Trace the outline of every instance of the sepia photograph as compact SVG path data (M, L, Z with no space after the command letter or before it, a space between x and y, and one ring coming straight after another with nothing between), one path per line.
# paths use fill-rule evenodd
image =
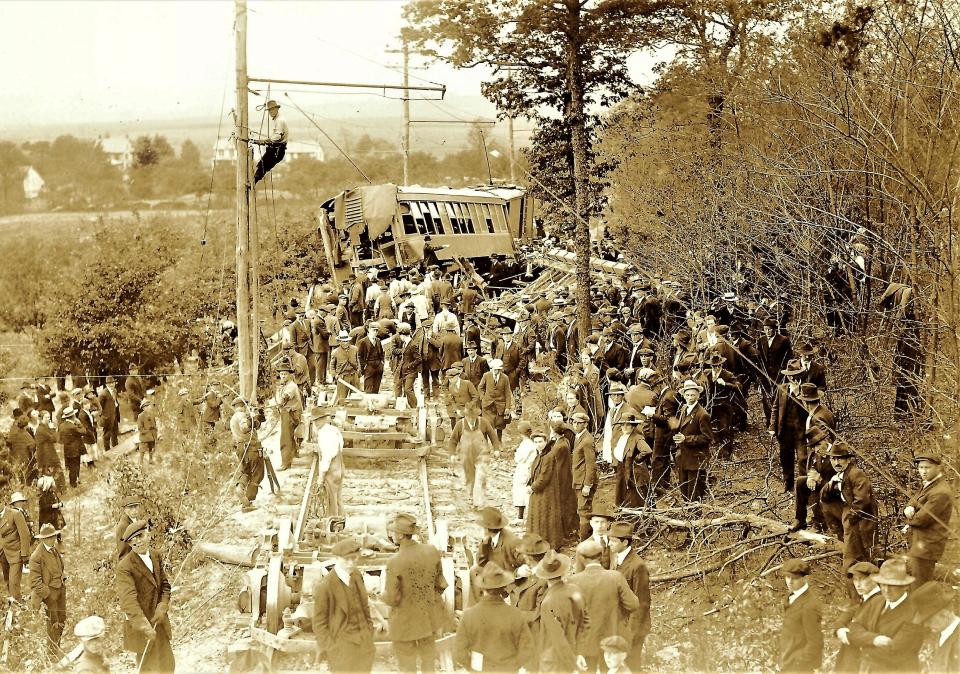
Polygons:
M0 148L0 672L115 674L497 673L532 674L729 673L960 674L960 110L960 0L2 0Z

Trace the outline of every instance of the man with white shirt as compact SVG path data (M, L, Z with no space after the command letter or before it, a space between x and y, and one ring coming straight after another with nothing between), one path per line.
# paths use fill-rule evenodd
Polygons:
M344 473L343 454L344 442L342 433L339 427L333 423L335 415L333 406L323 408L315 408L312 413L317 422L316 441L320 458L318 468L318 481L324 484L327 497L327 515L335 517L343 514L342 489Z
M631 670L640 671L644 642L651 629L651 598L648 567L633 545L633 524L625 521L611 523L606 534L609 548L610 560L609 568L620 572L639 601L639 608L631 614L628 629L623 635L630 645L626 663Z
M821 630L822 608L820 600L814 596L807 581L807 577L811 572L810 564L803 559L786 559L781 569L786 586L790 593L784 606L783 623L780 638L780 672L812 672L821 666L823 653L823 635Z
M124 631L124 649L133 652L142 673L167 673L175 671L175 660L171 645L171 626L168 614L171 587L164 572L162 559L158 552L150 550L151 537L148 520L139 520L129 525L124 534L124 539L133 550L118 563L116 570L116 589L121 611L125 614Z
M280 105L274 100L269 100L265 106L269 116L267 123L267 132L262 139L250 141L254 144L265 146L265 150L256 168L254 178L254 185L260 181L276 164L283 160L289 138L289 129L285 118L280 115Z
M868 562L859 562L849 567L847 571L847 577L852 583L857 593L856 604L842 613L835 629L835 633L841 644L836 660L835 671L843 673L858 673L860 669L860 649L850 644L849 637L849 624L874 604L884 602L879 586L872 577L881 570L873 564Z
M903 511L906 522L904 532L910 536L910 546L907 559L910 571L919 584L931 579L937 562L942 556L951 531L950 522L954 505L951 487L943 476L942 459L939 454L931 452L922 452L915 455L914 462L922 482L922 488L910 501Z
M314 608L313 615L313 630L317 642L316 647L318 660L327 659L329 672L370 672L375 658L374 628L363 578L355 566L360 550L360 544L356 539L347 538L334 545L332 551L334 562L333 569L317 581L313 589Z
M634 412L632 408L624 402L627 391L625 386L618 382L612 382L609 387L608 400L608 411L604 421L600 457L605 462L610 465L613 461L613 452L622 436L629 435L631 428L621 423L622 418L628 413Z
M844 544L842 567L845 569L857 562L866 562L873 558L873 548L876 528L877 508L869 476L853 462L853 453L847 443L839 440L832 444L827 456L836 474L828 480L821 492L821 502L840 502L842 509L842 531L839 532ZM851 598L856 596L851 585Z

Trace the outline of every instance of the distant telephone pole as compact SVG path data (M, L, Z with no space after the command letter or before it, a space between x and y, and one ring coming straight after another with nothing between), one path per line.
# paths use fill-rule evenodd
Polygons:
M403 167L403 186L409 185L409 166L410 144L410 111L409 84L409 48L407 38L402 34L403 74L403 84L404 88L403 99L403 128L402 145Z

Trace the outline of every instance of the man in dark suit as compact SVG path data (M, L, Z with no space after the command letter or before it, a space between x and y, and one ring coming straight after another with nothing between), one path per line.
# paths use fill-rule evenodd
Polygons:
M806 579L811 571L809 563L800 559L789 559L782 565L782 572L790 594L784 605L783 622L780 637L780 670L784 672L798 673L805 672L811 673L821 666L823 654L823 635L821 630L822 608L820 600L814 596Z
M496 507L485 507L480 510L478 523L485 530L476 557L476 565L471 568L471 591L470 604L476 603L480 596L479 586L475 587L476 581L488 564L495 564L497 568L503 569L512 574L522 565L523 561L518 549L522 540L507 528L507 519Z
M672 438L675 429L670 426L677 424L677 412L682 403L681 397L676 388L679 383L675 384L668 380L663 380L658 393L658 401L653 415L650 419L654 433L651 479L655 497L659 498L669 489L671 480L670 476L674 445Z
M416 533L416 518L400 512L391 524L400 550L387 561L383 602L392 608L389 618L389 638L393 642L399 672L416 672L418 667L423 674L432 674L435 670L436 649L435 637L447 622L440 596L448 586L442 571L440 552L431 545L414 542L413 537Z
M505 601L509 588L514 582L513 574L503 569L495 562L489 562L477 579L476 584L483 593L479 603L464 610L454 641L454 661L469 671L516 672L522 667L529 671L534 671L536 667L536 650L525 612Z
M786 382L777 385L769 418L768 433L778 442L780 463L783 475L785 493L793 493L795 484L796 456L804 452L804 433L807 414L802 404L797 398L800 392L799 376L802 371L798 360L791 360L782 372L787 378Z
M921 490L910 501L904 509L906 524L904 529L910 538L910 547L907 553L910 572L917 580L918 584L930 580L937 562L942 557L951 531L950 522L954 505L952 491L943 474L942 459L939 455L931 452L924 452L916 455L914 461L923 483Z
M135 420L140 411L140 404L144 398L145 390L144 380L139 374L139 366L132 362L129 367L129 373L125 380L124 386L133 417Z
M756 344L762 365L762 371L758 380L765 417L768 424L775 384L782 382L782 371L793 357L790 339L785 335L779 334L779 322L774 317L769 317L763 321L763 333Z
M51 524L45 523L36 537L39 542L29 560L30 583L32 592L32 602L34 609L39 609L42 602L45 606L47 615L47 633L50 645L55 651L59 649L60 642L66 619L66 600L65 575L62 555L56 546L56 537L59 533Z
M503 361L495 358L489 362L490 371L483 375L477 389L479 395L483 417L488 423L496 429L498 437L502 438L503 430L509 421L509 415L513 408L514 402L510 381L503 372Z
M705 409L710 416L711 422L718 444L718 456L723 459L729 459L733 457L737 401L743 391L735 374L724 366L726 359L718 353L712 353L706 362L708 366L697 380L704 389Z
M356 566L361 544L355 539L350 538L339 541L333 548L334 567L317 582L313 589L314 608L313 615L313 630L317 643L318 660L325 657L330 672L355 673L371 671L375 655L373 635L374 631L367 594L363 579Z
M915 621L925 626L933 632L932 645L928 668L928 672L960 672L960 617L957 610L957 592L947 585L936 583L927 583L927 586L916 594L926 593L929 586L930 597L921 603Z
M479 408L479 394L473 383L461 376L463 371L462 364L458 362L449 367L445 373L448 390L447 412L453 427L464 415L464 410L468 404L473 403Z
M838 440L833 443L827 455L836 474L826 482L821 491L821 503L830 502L839 503L842 510L842 529L841 534L844 545L842 566L845 570L857 562L867 562L872 559L877 517L877 507L873 494L870 477L853 462L853 453L846 442ZM856 596L855 590L851 585L850 590L851 597Z
M135 653L135 661L140 664L140 672L166 674L175 670L175 660L171 645L172 632L168 612L170 600L170 585L164 572L162 559L159 553L150 550L151 536L147 520L140 520L129 525L124 534L124 539L133 550L118 563L116 570L116 588L121 610L125 615L124 630L124 649Z
M679 390L685 401L678 410L678 421L673 440L678 449L677 459L678 481L681 493L687 501L701 501L705 493L708 466L710 457L710 446L714 439L710 418L706 411L698 402L704 388L691 380L687 380Z
M420 372L422 379L422 393L425 401L433 396L431 381L438 383L440 363L439 356L440 339L438 335L433 332L433 318L429 316L420 321L420 326L413 333L404 353L404 359L411 349L417 353L410 353L410 358L408 362L412 363L419 358ZM410 374L408 370L404 369L405 377ZM412 392L413 381L411 381L409 386ZM405 392L406 390L406 377L405 379Z
M651 629L651 599L648 568L645 562L633 547L633 525L629 522L614 522L608 529L609 548L611 557L610 568L622 574L629 587L638 599L639 603L637 610L631 613L627 631L623 634L630 646L626 662L631 670L639 672L641 668L642 653L645 640Z
M574 436L572 460L572 472L573 486L577 496L577 511L579 519L578 540L582 541L588 538L591 532L590 521L594 497L598 483L596 464L596 445L593 435L586 429L590 417L582 412L575 412L572 417Z
M920 672L919 653L927 630L913 622L918 604L910 595L909 588L915 579L908 575L905 562L901 559L888 559L882 565L879 573L871 577L879 584L884 601L869 605L850 622L848 637L849 644L861 650L861 671L874 672Z
M602 549L595 541L588 539L577 545L577 555L585 560L585 568L569 577L569 582L580 589L589 619L585 635L578 643L578 653L583 655L587 662L587 671L595 671L602 658L600 641L608 636L629 634L629 625L632 613L640 608L640 602L620 572L604 568L600 559Z
M835 421L833 413L821 402L821 393L814 384L806 383L800 385L800 391L797 398L803 404L807 414L803 451L797 454L796 472L798 477L795 488L795 518L789 527L792 532L806 527L808 505L813 504L813 518L817 528L826 531L829 526L828 518L833 517L837 525L840 521L840 509L832 502L822 502L819 497L819 491L828 480L833 477L834 471L826 455L835 436Z
M489 365L487 360L479 356L479 341L476 342L466 341L466 356L461 363L463 368L463 378L472 383L476 387L478 387L482 378L489 370Z
M822 363L814 360L817 351L811 342L804 342L796 351L804 373L799 376L802 382L815 384L820 391L825 391L827 387L826 368Z
M379 393L384 369L385 360L384 349L379 337L379 327L377 323L371 321L367 326L367 337L360 340L357 345L357 353L363 380L363 392L368 393Z
M312 309L307 311L309 334L308 365L310 372L310 383L325 384L330 351L329 340L330 335L323 316L318 310Z
M104 447L108 450L116 446L118 442L120 411L119 399L116 388L116 379L112 376L106 376L105 387L99 392L99 400L102 411L101 420L104 438Z
M520 384L522 367L526 365L523 358L525 349L516 339L513 330L508 326L503 326L500 330L501 337L493 347L493 356L503 362L503 371L509 380L512 391L516 393Z

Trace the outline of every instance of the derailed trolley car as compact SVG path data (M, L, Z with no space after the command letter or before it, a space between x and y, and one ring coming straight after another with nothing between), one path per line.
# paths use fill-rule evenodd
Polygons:
M527 241L535 236L532 199L523 188L511 186L482 186L460 189L383 184L357 187L340 193L322 204L318 227L333 280L339 285L355 269L383 264L388 268L417 264L427 256L435 255L438 261L467 259L482 275L494 254L513 256L515 241Z

